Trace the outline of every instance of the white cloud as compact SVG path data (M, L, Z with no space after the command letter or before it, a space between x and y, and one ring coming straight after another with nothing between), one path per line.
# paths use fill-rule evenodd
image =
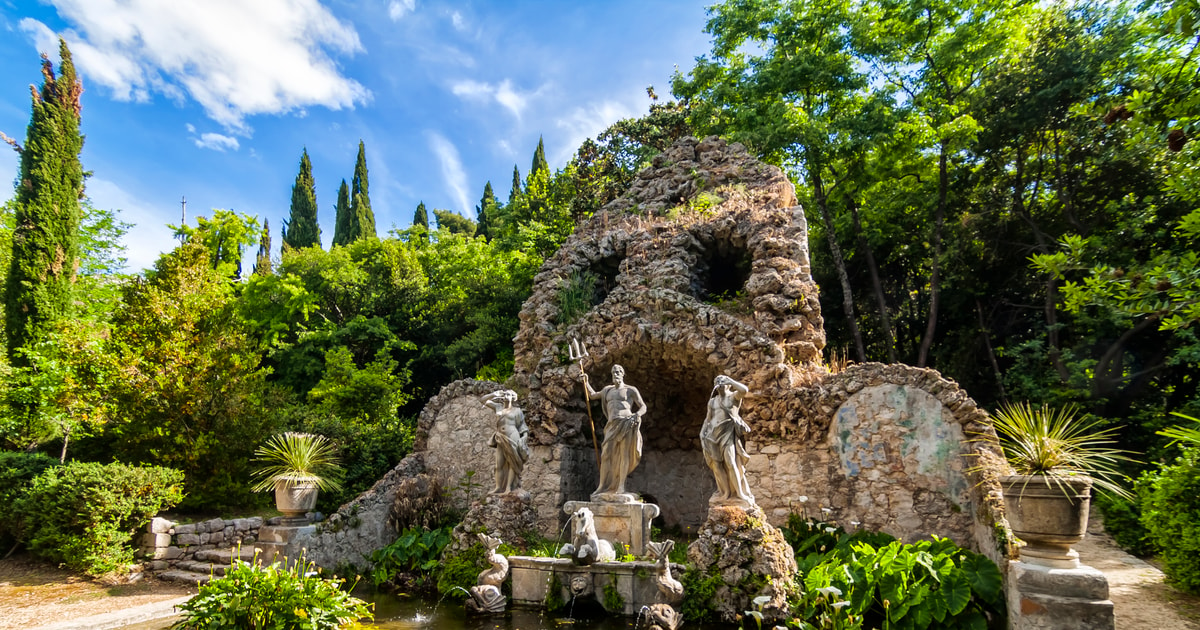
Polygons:
M319 0L105 0L52 0L60 15L79 30L64 33L85 79L110 89L117 100L147 101L156 92L178 101L187 94L204 108L208 116L234 133L249 134L246 116L285 113L311 106L324 106L332 109L351 108L370 99L371 93L358 82L343 76L329 54L353 54L364 50L354 26L335 17ZM26 18L19 25L42 50L57 50L56 35L41 22Z
M572 157L574 151L589 137L594 137L612 124L622 119L640 115L637 108L625 103L609 100L575 108L567 115L556 120L555 125L567 134L560 144L563 148L556 152L550 161L551 165L564 164Z
M454 95L470 100L482 102L494 101L509 111L519 120L531 97L537 96L542 90L522 94L514 88L511 80L507 79L496 85L467 79L455 82L451 86L451 90Z
M403 18L407 13L412 12L415 8L415 0L390 0L388 7L388 13L391 20L397 21Z
M466 26L462 14L458 11L454 11L451 15L451 22L455 29L461 32L465 30Z
M465 216L469 217L473 216L472 208L468 200L468 191L467 177L459 154L455 146L448 140L436 132L428 131L428 136L430 145L441 165L442 177L458 205L457 209Z
M193 138L194 143L198 147L224 152L228 150L238 150L240 146L239 142L236 138L216 133L204 133L198 138Z
M166 226L162 211L153 208L137 199L113 182L96 177L88 178L86 190L95 207L121 211L119 218L133 224L121 242L126 248L127 270L137 272L151 267L161 254L174 248L178 243L174 240L173 231Z
M187 131L189 134L193 134L196 132L196 128L191 123L187 123L185 126Z

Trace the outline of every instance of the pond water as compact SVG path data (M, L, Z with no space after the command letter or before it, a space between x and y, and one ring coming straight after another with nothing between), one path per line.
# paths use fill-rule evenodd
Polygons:
M552 615L536 609L512 608L500 615L468 615L461 600L447 599L439 603L411 597L367 594L356 594L361 598L375 603L375 627L394 630L539 630L625 630L635 628L636 619L606 615L601 609L580 604L575 610Z
M637 619L608 615L593 603L589 606L581 602L575 609L552 615L536 609L512 608L500 615L468 615L461 600L447 599L439 602L413 597L357 592L355 596L375 604L375 621L367 627L394 630L634 630ZM124 630L161 630L169 627L178 617L128 626ZM736 626L715 624L684 624L680 630L728 630Z

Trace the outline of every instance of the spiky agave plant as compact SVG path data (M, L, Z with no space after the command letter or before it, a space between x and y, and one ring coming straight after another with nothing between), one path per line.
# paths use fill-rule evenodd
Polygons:
M1133 498L1120 482L1126 477L1118 470L1121 462L1137 462L1128 456L1130 452L1115 448L1115 433L1121 427L1102 427L1100 419L1077 418L1077 408L1071 405L1055 410L1046 405L1036 409L1025 403L1003 405L991 418L1008 463L1018 475L1049 477L1050 481L1075 476L1090 476L1096 489L1126 498Z
M1196 418L1172 411L1172 415L1197 423L1195 427L1191 427L1178 425L1156 432L1159 435L1172 438L1172 443L1178 442L1186 446L1200 447L1200 418Z
M324 436L297 432L287 432L275 435L257 449L255 461L263 464L252 475L257 481L252 489L256 492L273 489L278 481L284 481L290 484L313 483L322 491L340 491L343 470L338 463L334 444Z

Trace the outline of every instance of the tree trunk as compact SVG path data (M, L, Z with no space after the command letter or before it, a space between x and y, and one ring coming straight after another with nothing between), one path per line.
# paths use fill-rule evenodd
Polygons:
M831 253L843 292L843 307L854 342L858 361L864 363L866 359L864 344L857 324L852 291L842 252L837 242L836 234L828 206L822 179L818 167L810 169L810 173L815 199L823 221Z
M976 306L980 332L983 338L991 366L997 383L999 397L1002 401L1007 398L1003 383L1003 374L998 363L997 358L990 340L990 334L989 329L986 325L982 310L982 306L980 301L976 298Z
M933 258L929 284L930 290L930 303L926 330L919 349L917 367L924 368L927 364L928 356L936 329L939 304L940 282L940 260L942 253L942 234L947 200L948 178L946 141L942 141L940 145L939 158L939 173L938 196L933 237Z
M857 204L849 195L844 195L851 212L858 243L866 258L879 313L880 321L885 337L888 360L890 364L898 362L895 346L895 334L893 330L886 301L873 251L868 242L863 231Z

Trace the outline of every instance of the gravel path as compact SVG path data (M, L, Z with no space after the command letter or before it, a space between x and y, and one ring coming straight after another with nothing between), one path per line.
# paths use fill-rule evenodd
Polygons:
M1200 597L1183 593L1166 583L1164 573L1154 566L1121 550L1103 530L1102 522L1093 511L1088 534L1084 541L1076 546L1081 562L1102 571L1109 581L1110 598L1114 603L1116 630L1200 630Z

